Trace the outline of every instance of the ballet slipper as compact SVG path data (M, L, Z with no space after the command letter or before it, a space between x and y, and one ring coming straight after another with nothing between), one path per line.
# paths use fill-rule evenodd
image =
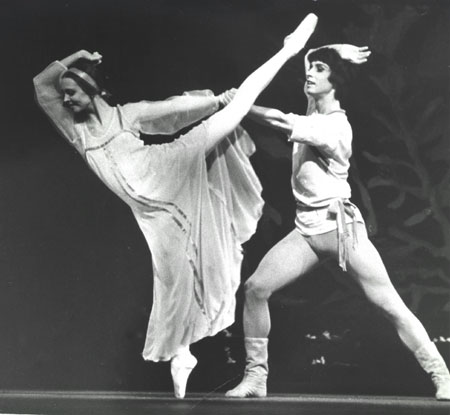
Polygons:
M267 393L268 359L268 338L245 338L246 360L246 366L244 376L241 382L233 389L226 392L226 397L235 398L261 398L266 397Z
M435 395L437 400L450 400L450 374L444 360L437 349L435 343L429 342L418 349L414 354L417 360L422 367L431 377L431 379L434 384L436 391Z
M188 350L180 353L175 356L171 361L171 373L174 387L174 391L175 397L181 399L185 397L186 387L189 376L192 371L197 364L197 360Z
M303 49L306 43L314 31L318 21L318 17L314 14L310 12L303 20L295 30L295 31L286 37L284 41L284 45L283 49L287 50L293 56L299 53L299 51Z

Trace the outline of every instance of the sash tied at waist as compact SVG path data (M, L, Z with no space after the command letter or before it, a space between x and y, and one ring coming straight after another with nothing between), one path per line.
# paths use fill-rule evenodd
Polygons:
M355 207L348 199L336 199L329 205L328 212L332 215L336 217L336 221L338 236L338 242L339 264L343 271L347 271L347 264L349 255L350 233L346 219L346 214L352 218L352 248L354 249L357 244L357 235L356 224L357 220L355 212Z

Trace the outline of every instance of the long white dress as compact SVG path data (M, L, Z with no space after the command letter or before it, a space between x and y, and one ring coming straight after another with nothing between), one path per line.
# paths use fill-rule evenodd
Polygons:
M147 242L152 255L154 284L153 302L143 354L146 360L158 361L171 359L179 347L189 345L207 336L212 336L233 323L235 311L235 294L240 282L242 255L241 244L248 240L254 232L262 211L261 186L248 159L254 151L254 143L240 126L206 157L205 152L209 121L203 122L170 144L146 145L139 139L139 133L156 134L172 133L209 115L218 108L210 90L202 93L212 98L200 107L196 95L177 97L158 103L140 102L116 107L110 124L101 136L92 136L85 123L75 123L72 113L63 107L58 78L66 68L56 61L34 78L37 101L63 136L78 150L89 166L106 185L130 207ZM171 102L181 102L186 111L170 109ZM145 117L136 117L136 113L142 113L147 107L151 110Z

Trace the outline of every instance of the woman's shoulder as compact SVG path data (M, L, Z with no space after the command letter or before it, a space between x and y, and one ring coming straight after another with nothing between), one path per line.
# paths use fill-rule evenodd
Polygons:
M139 119L142 108L142 102L133 102L131 103L119 104L115 107L122 119L124 121L131 126L133 126L139 123Z

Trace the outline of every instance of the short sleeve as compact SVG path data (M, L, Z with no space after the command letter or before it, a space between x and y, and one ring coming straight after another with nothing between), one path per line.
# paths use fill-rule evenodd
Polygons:
M330 114L313 114L309 116L302 116L296 115L294 121L294 126L289 141L307 144L318 148L322 150L330 156L334 155L338 152L345 156L351 153L352 130L344 111L341 111Z

